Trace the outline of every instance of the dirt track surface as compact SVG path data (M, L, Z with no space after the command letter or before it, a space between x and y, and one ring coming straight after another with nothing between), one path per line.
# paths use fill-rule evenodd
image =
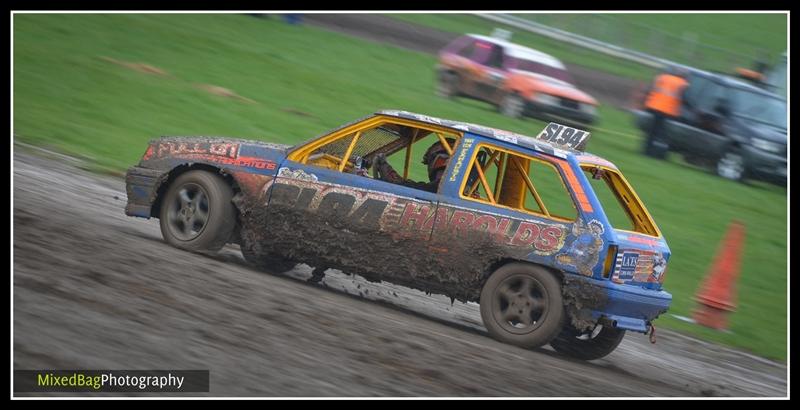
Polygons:
M389 44L426 53L435 54L459 35L454 33L438 30L427 26L419 25L377 14L306 14L303 19L310 24L377 42ZM645 86L638 81L594 70L578 65L564 63L579 88L589 93L603 103L620 108L628 108L632 104L634 96Z
M28 155L17 150L14 158L13 329L15 369L210 369L211 396L660 396L786 396L786 366L662 330L655 346L640 334L629 334L618 349L607 358L589 363L568 360L548 348L532 351L502 344L486 336L475 304L450 304L450 299L385 284L375 284L331 270L320 285L306 283L312 269L303 265L286 275L274 276L245 267L237 246L230 246L214 257L189 253L168 246L162 241L157 221L126 217L123 212L126 199L123 179L90 175L60 158Z

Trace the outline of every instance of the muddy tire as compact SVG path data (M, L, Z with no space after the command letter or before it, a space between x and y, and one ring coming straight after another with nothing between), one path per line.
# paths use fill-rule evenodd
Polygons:
M492 337L500 341L526 348L535 348L545 345L558 335L561 330L565 316L560 283L557 277L544 268L524 263L510 263L501 267L492 274L484 285L480 297L480 311L483 322Z
M264 270L270 273L279 274L292 270L296 266L296 262L286 259L276 255L266 255L254 250L242 240L240 246L242 254L246 262L253 267L260 270Z
M507 93L504 97L501 103L500 108L500 112L504 115L513 118L522 118L525 108L525 101L519 94L515 93Z
M222 177L207 171L195 170L180 175L169 187L162 201L159 218L162 235L166 242L176 247L193 251L216 251L223 247L231 238L236 226L236 209L232 202L233 190Z
M581 336L578 331L569 326L565 326L564 330L554 339L550 343L551 347L558 352L566 356L582 360L595 360L606 356L615 350L623 339L626 331L608 327L603 327L592 339L591 335L585 335Z
M745 179L746 171L744 158L740 150L736 148L729 149L720 156L716 164L716 171L717 175L730 180L737 181L741 181Z
M459 80L457 74L450 72L442 72L438 77L436 92L437 95L444 98L452 98L458 96L458 84Z

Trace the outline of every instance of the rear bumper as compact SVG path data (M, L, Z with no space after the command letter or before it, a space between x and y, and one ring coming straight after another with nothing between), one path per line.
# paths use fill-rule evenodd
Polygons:
M125 210L126 215L147 218L152 217L151 213L152 205L157 195L157 190L166 172L161 170L157 170L135 166L128 169L126 176L126 180L127 202Z
M672 295L666 291L646 289L638 285L617 284L607 280L600 280L584 278L589 284L601 290L607 296L605 304L601 307L592 309L592 318L599 320L602 316L612 321L617 328L639 332L646 333L650 322L668 310L672 300Z

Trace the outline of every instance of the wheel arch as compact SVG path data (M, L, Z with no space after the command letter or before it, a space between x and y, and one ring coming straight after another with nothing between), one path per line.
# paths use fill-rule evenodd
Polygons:
M518 263L544 269L550 273L562 284L564 280L564 272L549 266L533 262L529 260L510 257L498 259L488 265L481 278L480 287L478 290L479 295L480 291L494 272L506 265L513 263Z
M154 199L151 205L150 213L152 217L158 218L160 214L162 202L164 196L169 188L176 179L187 172L196 170L200 170L221 176L234 191L234 195L240 192L241 190L235 178L230 173L226 172L223 168L205 163L184 163L174 167L160 178Z

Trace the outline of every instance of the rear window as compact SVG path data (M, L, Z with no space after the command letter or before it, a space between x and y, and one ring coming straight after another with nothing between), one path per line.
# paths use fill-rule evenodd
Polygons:
M635 232L653 236L661 236L652 219L632 189L617 171L595 165L587 164L582 164L581 167L590 183L611 225L616 229Z

